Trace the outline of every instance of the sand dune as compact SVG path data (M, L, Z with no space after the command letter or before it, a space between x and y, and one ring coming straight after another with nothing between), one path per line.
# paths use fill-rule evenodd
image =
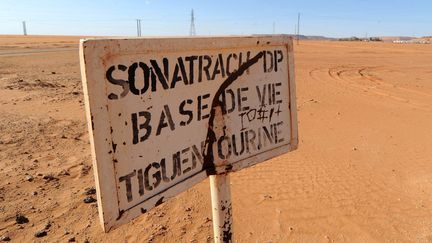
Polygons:
M303 40L295 49L300 144L297 151L231 175L233 202L235 241L242 242L432 242L432 135L432 45L401 45L386 43L316 42ZM199 242L212 241L212 229L209 186L207 180L128 224L107 234L103 233L98 221L96 204L82 201L93 193L89 188L94 185L85 117L77 51L39 53L15 56L0 56L0 202L0 236L7 236L14 242L65 242L73 238L80 243L87 239L91 242L142 242L151 239L155 242ZM78 37L7 37L0 37L0 50L16 51L25 49L76 48ZM30 222L17 224L17 213L25 216ZM48 234L40 238L35 237L35 232L43 230Z

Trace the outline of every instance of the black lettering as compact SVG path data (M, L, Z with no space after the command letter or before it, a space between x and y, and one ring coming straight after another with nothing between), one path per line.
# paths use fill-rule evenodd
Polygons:
M119 182L125 181L126 190L126 194L128 202L129 202L133 200L132 189L131 178L135 176L136 175L136 171L134 169L134 171L124 176L120 177L119 178Z
M139 169L137 174L138 174L137 176L139 188L139 192L140 196L143 196L144 194L144 182L143 173L142 169Z
M163 58L164 72L163 74L162 71L159 66L156 60L150 60L150 64L151 62L153 72L157 77L159 81L164 89L168 89L169 87L168 83L169 77L169 63L167 58ZM156 91L156 77L152 78L152 90L153 92Z
M282 103L282 100L280 99L278 99L278 97L280 94L280 92L277 88L283 85L281 84L283 83L278 82L280 83L276 83L275 86L274 95L275 93L275 100L276 104L278 104Z
M239 54L239 67L242 66L242 65L250 60L250 51L247 51L246 55L246 59L245 62L242 62L243 53L241 51ZM249 66L246 70L246 73L249 74Z
M272 92L271 88L272 90L272 86L271 84L267 84L268 88L267 91L268 89L268 103L269 105L273 104L272 99Z
M280 143L284 141L284 138L282 137L278 138L279 136L282 132L282 129L281 131L280 126L284 125L283 124L283 121L281 121L275 124L275 139L276 143Z
M132 113L131 118L132 122L133 138L133 144L137 144L138 142L142 142L144 141L150 136L152 128L150 124L151 118L151 113L146 111L142 111L137 114L138 113ZM138 115L140 117L144 117L146 121L138 126ZM143 136L139 137L139 130L143 129L147 130L146 131L146 132Z
M256 90L258 95L258 97L260 101L261 106L264 106L265 104L265 99L266 89L266 85L262 85L262 90L260 90L259 86L256 86Z
M189 84L187 75L184 63L182 58L180 57L178 57L178 63L180 67L180 70L182 75L183 83L184 81L185 85L188 85Z
M203 56L203 57L206 61L207 59L207 65L203 67L203 69L205 72L207 80L212 80L210 76L209 68L210 68L212 61L212 59L207 55Z
M112 84L116 85L121 86L123 90L121 94L120 95L121 98L125 97L129 91L129 82L125 80L121 79L117 79L112 76L114 71L115 71L115 66L111 66L107 71L106 73L106 77L108 81ZM115 100L119 98L117 94L111 93L108 95L108 99L113 100ZM116 67L121 71L123 71L123 72L127 70L127 68L125 65L121 65L121 64Z
M146 92L149 86L149 78L150 70L148 66L144 63L140 62L138 65L138 63L134 63L129 67L128 72L128 77L130 90L133 94L138 95L142 94ZM143 87L140 91L136 86L136 79L135 77L137 68L139 67L143 72Z
M246 113L247 115L248 120L249 122L253 121L256 117L257 110L256 109L252 109L250 110Z
M272 104L275 104L275 95L276 97L275 92L275 85L276 84L272 83Z
M263 51L264 55L263 60L264 72L271 72L273 69L274 68L273 53L269 51ZM267 67L267 55L270 55L269 62L270 60L270 65L271 66Z
M161 132L162 128L167 127L169 126L172 131L175 129L174 121L173 121L168 105L164 105L164 111L161 112L161 114L159 124L157 128L156 135L157 136L161 134ZM168 123L164 120L167 118Z
M202 96L198 96L198 100L197 104L198 106L197 111L198 121L203 120L209 118L210 114L208 113L204 115L202 115L203 111L209 108L207 103L203 104L203 102L204 100L209 98L210 96L210 94L206 94Z
M202 68L203 70L202 56L199 56L198 61L198 82L201 82L202 80L202 70L203 72Z
M166 163L165 158L163 158L160 163L162 172L162 178L164 182L169 182L170 180L169 176L168 178L166 171L167 173Z
M182 79L179 75L179 66L177 63L174 69L172 80L170 88L173 89L175 86L177 81L181 81Z
M228 55L227 59L226 72L227 76L231 75L232 72L230 70L230 62L231 58L235 59L235 60L237 59L237 55L234 53L232 53ZM238 69L234 69L233 72L234 72Z
M182 115L188 116L188 120L186 121L180 121L180 126L185 126L191 123L191 122L193 118L193 112L190 110L185 110L185 105L187 104L191 104L194 102L190 99L187 99L182 101L179 107L179 113Z
M241 139L240 145L241 143L241 148L239 152L238 149L238 145L235 134L232 135L232 143L234 154L237 156L242 155L245 150L244 133L245 132L241 132L240 134L241 138L240 141Z
M225 73L223 63L222 54L219 54L215 64L213 73L212 80L214 80L215 79L217 74L221 74L223 79L224 76L225 78Z
M183 156L183 159L181 161L182 165L187 164L189 162L189 158L187 156ZM189 165L189 167L186 167L183 171L182 173L184 174L190 171L192 169ZM181 152L182 156L183 155L188 152L189 152L190 148L189 147L184 149Z
M155 181L153 183L153 188L158 188L156 187L160 184L161 180L161 173L159 169L160 168L160 164L156 162L153 162L152 165L153 169L154 168L158 170L153 174L152 178L153 177Z
M201 145L201 150L199 150L194 144L192 147L192 169L195 169L197 164L197 158L202 165L203 162L203 158L201 152L202 151L203 151L205 144L205 142L202 142Z
M174 180L176 176L181 176L181 167L180 152L176 152L172 157L173 165L173 173L171 177L171 180Z
M194 80L194 61L198 59L198 57L196 56L187 56L189 57L185 57L185 60L189 62L189 84L193 84Z
M272 129L272 124L270 127L270 131L269 133L269 129L265 126L262 127L264 135L266 136L263 137L264 143L264 145L267 145L267 142L265 141L269 141L271 145L272 144L275 142L274 135L274 129Z
M242 107L242 103L247 101L247 96L243 96L242 93L248 91L248 87L237 88L238 110L240 112L249 110L249 107L247 106Z
M230 89L226 89L224 93L223 91L221 94L222 112L223 115L228 114L234 111L235 109L235 97L234 92ZM229 94L230 96L230 106L229 108L227 99L226 94Z
M280 50L276 50L273 52L275 52L274 56L275 60L275 72L279 71L278 70L278 66L277 68L278 63L282 62L283 58L283 52Z
M148 192L149 191L153 190L153 186L150 185L149 172L152 166L152 164L149 164L146 168L144 172L144 182L145 188Z

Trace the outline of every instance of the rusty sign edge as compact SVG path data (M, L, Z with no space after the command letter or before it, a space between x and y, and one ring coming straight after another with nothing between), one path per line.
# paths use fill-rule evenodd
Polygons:
M91 148L93 171L95 179L97 198L97 202L98 208L103 210L98 210L99 218L102 227L105 232L107 232L109 228L108 222L113 220L116 210L111 205L109 198L109 193L113 197L117 198L117 193L113 190L108 190L108 188L115 188L116 185L112 178L115 178L115 171L112 164L104 165L101 163L97 163L98 159L98 155L96 152L96 147L99 146L95 143L94 136L94 124L90 102L91 98L88 92L87 72L86 63L86 50L85 41L81 40L79 49L80 53L80 62L84 97L87 122L88 126L89 137ZM101 184L108 185L102 188ZM104 176L99 176L99 174L104 174Z

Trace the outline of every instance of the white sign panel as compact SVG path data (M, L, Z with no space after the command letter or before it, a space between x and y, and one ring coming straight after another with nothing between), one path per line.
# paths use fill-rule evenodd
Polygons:
M297 127L292 40L287 36L247 37L179 38L91 39L82 41L80 47L82 75L97 186L100 217L105 231L124 223L158 205L211 175L236 171L293 150L297 148Z

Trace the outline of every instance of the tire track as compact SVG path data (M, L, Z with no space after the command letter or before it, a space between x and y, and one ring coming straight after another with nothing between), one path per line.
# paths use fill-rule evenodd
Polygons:
M335 85L338 89L347 90L360 94L359 90L364 91L361 93L371 93L378 96L386 98L414 107L414 108L426 111L431 111L430 107L432 94L427 93L411 89L399 87L395 85L387 83L380 78L372 74L371 75L371 70L381 70L381 67L335 66L336 67L324 68L316 68L309 71L309 76L313 79L319 81L334 81L332 82L325 82ZM386 71L383 68L381 71Z

